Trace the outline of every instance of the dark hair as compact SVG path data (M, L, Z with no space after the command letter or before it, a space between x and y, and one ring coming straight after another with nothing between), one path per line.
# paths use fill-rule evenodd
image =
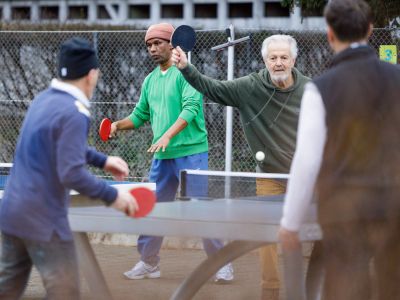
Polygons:
M354 42L366 38L368 33L369 27L372 22L372 12L368 4L363 0L329 0L324 10L324 15L328 25L332 28L339 40L345 42Z

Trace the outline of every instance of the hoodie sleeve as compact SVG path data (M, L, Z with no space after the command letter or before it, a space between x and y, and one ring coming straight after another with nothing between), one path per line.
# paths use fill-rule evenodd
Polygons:
M105 156L93 150L88 150L87 139L87 134L89 126L89 121L88 117L76 111L63 118L63 122L57 145L57 172L61 182L66 188L75 190L82 194L92 198L102 199L108 204L114 202L117 196L117 190L109 185L103 180L96 177L89 172L86 167L86 163L89 162L98 166L104 165L103 160Z
M192 86L198 91L206 96L214 102L227 106L239 107L240 99L238 92L239 85L238 84L238 80L222 81L211 78L201 74L193 65L189 64L184 69L180 70L187 81Z
M86 151L86 160L87 164L91 165L98 168L103 169L107 159L107 156L104 154L95 150L93 147L88 147Z

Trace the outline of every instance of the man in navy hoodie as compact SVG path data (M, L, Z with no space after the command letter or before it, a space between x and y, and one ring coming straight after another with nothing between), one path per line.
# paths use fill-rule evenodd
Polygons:
M77 261L73 240L67 217L67 211L70 199L69 190L73 189L84 195L102 200L116 209L132 214L137 208L136 200L127 192L118 191L93 175L85 168L88 164L111 172L118 181L128 175L128 165L119 157L109 157L87 146L87 139L90 123L89 100L92 96L99 75L97 54L91 44L82 38L72 38L61 45L58 68L59 78L52 81L50 87L42 92L33 100L24 120L16 149L13 166L0 207L0 228L2 235L1 241L2 247L0 265L0 299L19 299L25 290L33 264L38 269L47 292L47 299L79 299L79 281Z

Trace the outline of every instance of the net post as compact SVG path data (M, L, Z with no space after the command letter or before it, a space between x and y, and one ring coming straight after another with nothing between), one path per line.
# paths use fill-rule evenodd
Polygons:
M179 187L178 196L179 200L184 200L188 199L187 194L187 170L180 170L179 179Z
M12 163L0 163L0 198L1 200L3 196L3 192L5 187L12 167Z

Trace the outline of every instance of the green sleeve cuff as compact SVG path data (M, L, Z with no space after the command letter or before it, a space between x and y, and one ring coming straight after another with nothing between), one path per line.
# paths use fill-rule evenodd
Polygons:
M196 116L195 114L189 111L185 110L180 113L179 118L180 118L184 120L188 123L190 123Z
M143 125L144 123L144 121L136 116L133 112L129 117L129 118L133 124L135 129L136 129Z

